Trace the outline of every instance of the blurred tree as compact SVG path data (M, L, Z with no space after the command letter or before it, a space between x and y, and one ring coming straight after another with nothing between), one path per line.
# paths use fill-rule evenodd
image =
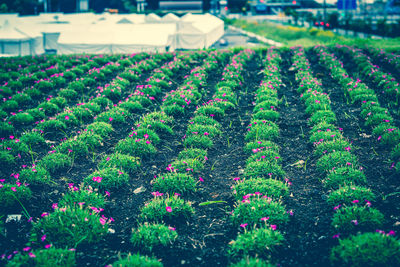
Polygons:
M8 8L8 12L12 13L14 12L19 13L23 15L30 14L34 14L35 6L36 8L39 4L38 5L38 0L2 0L3 4L5 4Z
M328 21L327 21L330 25L331 28L337 28L339 25L339 13L337 12L333 12L328 15Z
M6 4L4 2L2 5L1 3L0 9L0 13L8 13L8 8Z

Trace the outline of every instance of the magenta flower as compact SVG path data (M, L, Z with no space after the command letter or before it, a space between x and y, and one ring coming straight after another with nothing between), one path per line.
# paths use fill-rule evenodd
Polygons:
M341 205L339 203L339 205L334 207L333 209L335 210L339 209Z
M358 221L357 220L352 220L351 222L355 224L353 225L358 225Z
M249 224L245 223L244 224L240 224L240 227L244 228Z
M51 247L53 245L49 244L46 244L48 245L45 245L46 250L47 249Z
M29 253L29 257L34 258L37 256L31 252Z
M355 203L359 203L359 200L353 200L352 203L357 204Z
M169 230L174 231L176 230L176 228L169 226L169 228L168 226Z
M275 225L270 225L270 226L272 230L276 230L277 226Z
M332 238L337 239L335 238L339 238L340 234L335 234L337 235L332 236Z
M105 194L109 197L110 197L110 193L107 191L105 191Z
M166 208L167 213L168 212L172 212L172 208L168 206Z
M264 221L270 220L269 219L269 217L264 217L259 220Z
M92 180L99 183L102 181L102 177L93 177Z
M113 119L111 116L109 119L110 123Z
M396 235L395 231L391 230L386 234L390 236L395 236Z
M201 177L199 177L199 181L202 182L204 182L204 179Z
M22 249L24 250L22 251L28 251L32 248L30 247L26 247Z
M69 116L65 116L65 120L69 120Z
M44 235L41 237L41 241L44 242L46 239L46 235Z

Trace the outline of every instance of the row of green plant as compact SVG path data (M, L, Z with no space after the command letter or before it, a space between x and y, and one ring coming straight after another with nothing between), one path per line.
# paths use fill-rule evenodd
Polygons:
M390 65L393 69L398 70L400 69L400 55L392 53L387 52L385 49L372 47L366 47L366 49L372 56L380 61Z
M33 86L38 82L42 80L47 80L51 78L51 76L66 73L66 79L71 77L78 72L79 67L84 65L91 61L93 61L96 66L96 62L102 62L104 58L90 56L86 57L76 56L62 56L58 57L45 55L47 56L30 57L1 59L1 67L5 70L0 73L0 81L2 85L0 93L1 97L8 98L12 96L12 95L25 89L25 90ZM31 63L26 63L20 62L23 59ZM114 55L113 60L118 59Z
M382 146L385 146L391 150L391 159L394 161L392 167L396 166L398 172L400 169L400 129L393 124L393 119L388 110L380 105L380 104L374 90L370 89L359 79L355 80L349 76L343 65L333 54L329 54L326 47L318 46L315 49L319 56L320 62L330 71L330 75L339 83L344 91L346 97L350 99L352 103L360 106L361 110L360 115L365 121L365 126L372 129L372 133L377 139Z
M336 46L337 51L340 53L344 53L345 56L353 59L356 64L357 68L359 72L365 79L370 80L374 84L373 88L378 96L382 97L384 101L389 103L389 105L394 105L398 109L399 102L400 98L400 93L399 91L400 87L398 81L390 74L383 71L380 67L373 64L370 58L366 55L359 49L347 46Z
M284 237L279 230L289 221L289 214L294 214L290 211L286 212L286 207L282 202L283 198L288 195L289 190L287 181L281 165L282 160L279 154L279 147L275 142L279 135L279 127L274 123L280 118L277 110L279 102L278 93L282 85L280 70L281 57L277 50L271 47L268 51L264 65L264 77L255 93L255 106L253 110L251 123L245 136L247 143L244 148L249 157L246 162L246 166L243 179L236 178L237 182L233 187L233 194L237 202L234 209L231 213L231 220L235 226L242 229L236 239L230 243L229 256L233 266L274 266L277 250L284 242Z
M61 114L70 111L73 105L79 101L83 102L85 97L90 101L91 94L98 94L98 91L104 89L100 85L108 80L112 77L117 77L110 83L105 85L105 87L111 87L103 95L110 99L110 102L115 100L115 96L122 90L116 90L112 87L113 83L121 83L121 78L116 74L120 74L124 77L131 78L132 75L130 71L137 71L136 78L144 71L155 67L164 57L173 56L167 54L164 56L155 56L154 61L148 59L133 66L134 61L144 59L148 54L139 54L131 61L126 58L120 60L115 63L108 63L104 66L98 69L94 68L82 73L80 79L75 79L66 85L66 89L61 89L62 85L52 87L58 93L57 97L48 96L44 102L39 102L35 108L30 108L25 111L20 109L18 113L12 112L11 116L8 120L11 127L15 126L18 128L25 128L35 124L42 123L44 119L50 116L57 117ZM22 93L17 95L24 99L24 103L14 102L7 101L20 108L26 103L32 102L31 96ZM7 131L14 130L13 133L15 136L18 132L11 128ZM78 103L79 107L85 103ZM113 85L118 88L119 85ZM82 97L79 100L78 96ZM46 81L49 85L51 83ZM108 91L112 93L107 94ZM7 134L2 132L0 134ZM89 76L96 75L93 77Z
M133 232L131 240L136 250L145 253L151 253L156 249L164 249L175 242L178 236L177 232L175 227L185 223L193 214L194 210L191 206L190 202L184 201L180 196L188 196L196 191L197 182L193 175L198 172L204 167L204 163L207 158L207 150L198 147L195 145L180 152L177 159L166 167L167 172L156 176L152 182L153 186L153 199L145 204L141 209L141 213L139 217L142 224L137 227ZM199 68L194 68L182 84L191 84L191 88L187 88L183 85L176 91L180 91L179 95L188 96L194 91L198 94L200 100L202 94L198 91L201 84L196 82L196 80L205 83L207 74L214 69L208 62L212 61L217 65L221 62L225 61L225 58L231 54L230 52L212 52L200 68L205 71L201 77L198 73ZM214 121L215 124L220 124L211 118L204 117L206 122ZM167 99L175 92L171 92L163 99ZM204 127L215 127L205 123ZM199 121L195 116L194 120ZM173 225L174 227L166 225ZM193 83L187 81L193 81Z
M332 111L330 97L325 93L319 80L314 78L303 48L296 46L293 50L292 65L297 72L295 76L299 84L298 92L306 107L306 113L310 116L308 122L311 127L310 142L314 144L314 155L318 158L316 164L317 171L321 174L321 178L324 185L330 192L327 199L328 204L333 207L334 213L331 224L335 234L333 237L339 239L339 244L331 249L330 261L333 265L368 266L384 265L393 266L400 261L400 242L393 237L393 230L387 234L380 230L384 223L384 216L379 210L371 207L371 203L375 201L376 197L369 188L365 187L367 183L365 175L357 158L352 152L353 147L349 141L342 136L341 129L336 126L336 114Z
M1 157L0 161L9 167L14 167L16 164L16 159L22 155L30 153L33 158L35 151L39 151L46 145L44 137L56 138L60 135L65 136L65 131L69 128L76 126L80 126L90 121L95 117L95 122L109 123L115 125L119 124L125 121L127 116L142 110L152 102L149 96L137 90L136 94L131 96L123 102L119 103L119 107L114 107L111 100L105 96L99 96L93 99L88 103L82 103L71 109L67 109L63 112L53 119L44 121L37 126L38 129L25 133L19 138L12 135L0 144L3 149L0 153ZM50 155L57 152L68 154L57 161L63 162L58 168L56 163L51 164L56 165L50 168L53 173L59 172L59 168L65 168L72 163L74 159L84 157L97 147L102 145L102 139L107 136L108 132L113 130L106 127L102 129L102 126L94 125L82 130L82 134L71 138L69 140L63 139L63 145L58 146L61 150L54 149L54 144L46 159L51 163L53 159L57 159L58 155ZM113 86L118 86L120 90L129 90L130 82L122 78L117 78ZM41 172L42 181L49 181L45 172ZM137 69L140 70L142 65L146 69L149 64L139 64ZM93 134L95 131L100 131L99 134ZM27 181L32 182L30 178ZM131 71L130 67L127 71ZM104 112L100 113L103 109Z
M112 218L106 218L104 215L100 216L104 206L104 197L96 192L101 192L109 195L109 190L111 191L127 184L129 179L129 175L135 172L140 165L140 156L149 156L146 153L146 148L151 147L155 152L155 147L151 145L151 140L160 140L157 134L164 132L172 133L172 129L167 124L171 123L173 119L160 112L154 112L148 114L136 123L137 127L135 133L143 136L143 142L138 138L133 138L133 133L128 137L133 140L133 144L138 143L136 152L121 143L125 140L120 141L115 148L115 153L105 156L98 165L99 170L93 173L84 179L84 187L79 188L70 183L69 186L71 193L66 195L60 202L55 204L55 212L48 214L36 223L32 231L31 240L35 241L38 235L36 229L38 229L51 239L51 246L62 247L70 247L74 248L82 242L87 243L91 243L98 242L103 235L107 233L106 225L112 221ZM163 80L169 81L176 73L179 69L189 67L182 62L188 62L194 59L185 54L184 59L176 58L173 64L169 64L167 68L160 68L160 73L164 73ZM98 128L105 136L109 135L112 130L111 122L97 122L100 124ZM98 215L98 223L95 218L90 226L88 222L87 214L79 210L87 210ZM134 257L143 261L157 262L157 261L136 255L133 256L129 255L126 259L121 259L120 262L129 261ZM152 86L143 86L142 91L143 95L147 95L154 92ZM153 229L149 233L154 236L154 232L157 226L153 224ZM73 222L74 228L69 227L71 220ZM54 238L60 234L65 238ZM57 160L59 156L53 158L53 162ZM69 201L67 204L64 200L67 197ZM21 256L14 261L18 262ZM59 260L63 257L58 255ZM58 213L59 209L63 212Z
M64 88L68 89L72 88L76 88L76 84L83 83L87 86L92 86L105 79L105 75L98 77L90 77L104 69L109 76L120 67L120 64L112 62L107 63L102 60L99 62L104 62L104 66L94 61L85 62L63 72L55 73L46 78L41 78L37 80L33 80L33 85L26 81L13 81L14 84L9 84L3 88L3 94L9 94L7 101L3 102L0 107L2 117L9 119L8 112L13 116L25 110L23 109L32 109L36 107L42 108L46 108L46 103L51 100L55 94L62 94L58 97L63 97L68 94L69 91L60 91ZM133 59L134 61L146 56L146 54L138 54ZM35 79L38 74L43 72L35 72L36 76L30 78ZM47 115L52 115L50 111L46 111Z

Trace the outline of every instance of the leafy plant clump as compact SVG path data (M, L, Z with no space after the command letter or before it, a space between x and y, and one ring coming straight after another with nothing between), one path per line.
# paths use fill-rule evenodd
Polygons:
M32 195L32 191L28 187L24 186L23 185L19 186L15 184L3 184L0 188L0 209L13 207L13 206L18 204L19 202L24 203L30 199L31 199Z
M347 206L337 210L333 217L331 225L339 232L342 233L353 233L357 231L372 231L381 226L384 222L384 215L377 209L364 206L363 207L357 206Z
M243 200L246 195L256 193L260 193L273 199L279 199L288 195L289 189L286 183L278 180L272 179L255 178L253 179L246 179L236 184L233 188L233 192L235 199L239 201Z
M327 154L323 156L319 159L318 160L316 164L317 170L322 173L327 172L329 172L335 169L343 167L350 167L357 168L358 166L358 161L355 155L352 154L348 152L344 152L338 151L339 152L334 152Z
M60 153L51 153L53 154L49 154L42 158L38 165L39 166L47 170L49 173L54 174L67 167L70 166L71 162L72 162L72 158L68 155Z
M146 203L144 207L141 208L141 213L140 218L144 221L152 222L156 222L175 223L184 222L190 218L194 212L190 202L186 202L182 199L176 196L172 197L156 197L149 202Z
M103 222L98 214L88 210L74 207L66 207L57 209L53 212L41 218L38 222L34 224L32 230L31 241L41 243L43 239L57 247L68 247L73 248L82 243L94 243L99 241L108 231L108 225L104 220Z
M39 250L33 250L28 253L20 253L15 256L12 260L8 262L6 266L9 267L35 266L50 267L60 267L64 266L67 267L71 267L75 266L76 262L75 257L75 251L73 250L61 248L49 247L51 248Z
M368 188L363 187L354 185L346 185L330 193L327 200L328 203L333 206L344 205L351 205L355 203L360 203L360 205L368 204L368 202L374 202L376 199L376 195Z
M325 187L335 189L339 188L339 186L349 185L351 184L358 185L362 185L366 184L366 177L364 173L359 170L354 168L350 166L346 166L348 167L344 167L338 168L330 172L324 180L322 181Z
M88 176L84 180L85 184L92 186L94 188L98 188L102 190L109 191L125 186L129 180L129 176L125 173L119 169L112 167L101 169L95 172Z
M63 196L58 204L59 207L64 207L68 206L73 207L89 207L104 208L106 200L105 200L104 196L100 195L100 193L90 187L82 187L76 190L72 186L69 188L69 192L64 195Z
M284 241L284 237L279 231L275 231L270 228L260 228L249 231L244 232L246 233L239 234L236 240L231 242L228 252L230 257L232 261L236 261L246 256L255 257L259 257L267 260L271 259L274 254L279 246L281 246Z
M98 169L103 169L109 167L113 167L119 169L121 169L130 174L132 174L136 171L137 171L140 166L140 159L136 157L133 157L128 155L117 153L115 153L110 155L106 155L98 165Z
M153 191L156 191L172 195L176 193L182 194L195 192L197 183L194 178L190 175L183 173L166 173L161 175L154 179L153 184Z
M162 267L163 265L157 259L146 256L144 256L137 254L132 254L134 255L129 254L124 258L122 258L116 261L111 265L114 267Z
M339 244L331 250L330 258L332 265L339 266L352 266L359 267L366 266L370 267L379 266L398 266L400 259L400 242L392 236L376 232L374 233L367 233L351 236L348 238L339 240Z
M154 249L161 249L173 243L177 239L178 235L174 228L161 224L151 224L145 223L134 230L130 239L134 247L138 249L143 251L147 251L151 252Z
M261 197L258 195L255 196L250 196L245 199L237 204L231 215L231 219L234 225L238 226L242 224L247 224L250 226L265 226L266 222L273 225L286 223L290 219L284 205L278 201L274 201L267 197Z

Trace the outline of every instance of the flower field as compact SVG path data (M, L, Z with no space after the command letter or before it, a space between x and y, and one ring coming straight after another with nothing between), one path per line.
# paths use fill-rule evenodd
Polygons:
M244 49L180 52L162 54L45 56L0 59L0 118L0 265L11 266L400 266L400 242L397 235L400 228L400 70L400 57L378 49L338 46Z

